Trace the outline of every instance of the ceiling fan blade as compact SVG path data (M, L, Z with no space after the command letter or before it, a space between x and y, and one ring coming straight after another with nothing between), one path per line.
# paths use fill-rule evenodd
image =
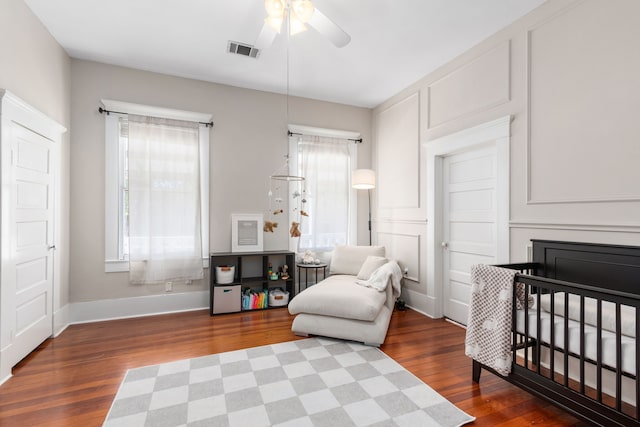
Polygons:
M328 18L315 7L314 13L308 23L320 33L329 39L336 47L340 48L345 46L351 41L351 37L336 24Z
M265 22L255 43L254 47L261 50L267 48L271 46L275 38L278 33L275 29Z

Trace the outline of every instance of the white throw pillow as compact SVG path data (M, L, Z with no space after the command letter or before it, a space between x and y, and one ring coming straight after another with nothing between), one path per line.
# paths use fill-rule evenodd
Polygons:
M356 276L359 272L364 262L369 255L384 257L385 255L385 246L336 246L333 253L330 266L330 274L334 275L339 274L351 275Z
M357 279L362 280L369 280L371 275L375 270L388 262L387 258L378 256L373 256L369 255L366 259L357 275Z

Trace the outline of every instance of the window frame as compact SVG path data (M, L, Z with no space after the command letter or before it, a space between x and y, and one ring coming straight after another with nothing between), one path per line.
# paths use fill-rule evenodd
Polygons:
M357 132L329 129L298 125L289 125L288 128L290 132L294 134L289 137L289 174L298 175L298 155L299 139L297 134L335 138L339 139L358 140L361 135ZM356 244L357 240L358 198L358 192L350 186L349 191L349 220L347 238L347 244ZM358 162L358 156L357 143L349 140L348 145L350 161L349 168L350 168L349 175L357 168ZM298 251L298 238L293 238L289 237L289 250L296 252ZM293 190L289 191L289 206L293 206L294 200L292 196ZM289 218L289 223L291 222L291 218Z
M124 174L122 168L124 164L124 154L119 141L119 119L130 114L134 114L180 120L192 121L200 123L199 130L200 158L201 216L202 252L203 267L208 269L209 257L209 189L210 184L209 157L210 148L209 141L209 127L203 123L210 123L212 119L211 114L200 113L104 99L100 101L105 109L111 111L105 114L105 272L129 272L129 260L124 258L122 250L123 242L123 232L122 201L121 192L124 186Z

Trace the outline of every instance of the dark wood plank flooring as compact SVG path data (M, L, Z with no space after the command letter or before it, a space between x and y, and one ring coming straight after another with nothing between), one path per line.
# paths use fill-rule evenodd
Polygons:
M299 339L290 332L292 318L285 308L210 317L207 310L69 326L58 338L48 340L13 369L13 377L0 387L0 426L101 426L127 369L239 349ZM383 351L463 410L476 417L475 426L577 426L581 424L570 415L484 371L479 385L471 382L471 361L464 354L464 329L443 320L433 320L411 310L394 313Z

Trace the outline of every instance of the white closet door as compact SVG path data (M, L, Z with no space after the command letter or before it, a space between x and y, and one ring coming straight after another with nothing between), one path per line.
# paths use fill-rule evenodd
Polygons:
M10 133L12 137L11 146L12 191L11 210L11 262L10 271L13 270L14 279L1 284L10 288L5 290L4 295L9 295L13 302L9 307L4 303L2 309L12 310L11 305L15 308L13 338L3 363L12 367L53 333L52 305L53 283L53 264L54 248L49 246L54 242L54 183L53 174L54 154L52 141L12 121Z
M475 264L492 264L496 262L497 240L496 224L497 220L496 191L496 151L494 146L487 148L475 149L467 152L446 157L443 164L443 249L443 278L445 295L444 316L462 324L467 323L471 284L470 277L470 267Z

